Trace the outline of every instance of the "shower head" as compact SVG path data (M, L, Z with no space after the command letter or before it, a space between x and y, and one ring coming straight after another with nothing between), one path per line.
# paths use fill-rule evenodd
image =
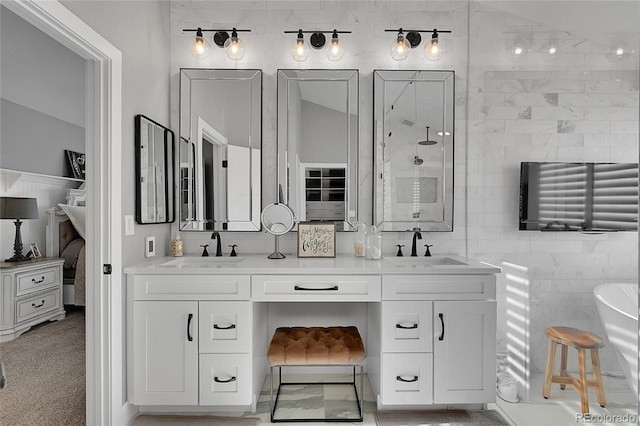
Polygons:
M424 160L417 156L414 156L414 165L422 165L424 161Z
M427 132L427 136L426 140L424 140L418 141L418 145L433 145L437 144L437 141L433 140L429 140L429 130L430 126L426 126Z

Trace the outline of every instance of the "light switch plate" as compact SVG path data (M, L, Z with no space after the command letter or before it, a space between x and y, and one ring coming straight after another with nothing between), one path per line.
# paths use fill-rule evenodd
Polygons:
M155 256L155 236L150 236L145 238L145 257L151 257Z
M124 216L125 222L125 236L129 236L134 235L135 231L134 230L134 219L133 215L126 215Z

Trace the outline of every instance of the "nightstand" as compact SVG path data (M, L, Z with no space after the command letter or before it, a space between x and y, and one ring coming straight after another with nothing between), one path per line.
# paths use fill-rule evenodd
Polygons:
M65 259L55 258L40 258L28 261L15 263L11 262L0 262L0 271L1 275L0 288L0 342L9 341L14 339L27 331L33 326L46 321L60 320L66 318L62 300L62 269Z

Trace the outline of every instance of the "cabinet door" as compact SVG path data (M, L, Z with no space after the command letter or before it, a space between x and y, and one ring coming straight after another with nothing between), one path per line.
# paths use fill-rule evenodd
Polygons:
M132 403L140 405L166 404L171 405L198 405L198 304L194 301L145 301L135 303L133 311L133 366L129 370L133 375L133 392Z
M486 403L495 401L496 383L495 363L496 355L496 301L434 301L434 403Z

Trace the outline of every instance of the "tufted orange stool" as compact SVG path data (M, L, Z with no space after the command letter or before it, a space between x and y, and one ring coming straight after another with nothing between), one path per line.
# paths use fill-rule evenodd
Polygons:
M568 327L554 326L546 329L546 335L550 340L548 360L542 394L545 399L549 398L552 383L559 383L561 389L565 389L566 384L572 385L580 395L582 414L589 415L588 391L589 386L596 388L598 402L603 408L606 404L605 394L601 375L598 349L604 346L601 339L596 334L574 328ZM579 373L579 378L575 378L567 370L567 358L568 346L572 346L578 351ZM556 350L558 344L562 346L560 375L553 375ZM592 363L594 380L587 380L586 350L590 350Z
M276 330L270 344L268 352L268 360L270 367L270 408L271 422L320 421L330 422L337 421L363 421L363 369L366 362L366 354L362 339L356 327L335 327L281 327ZM275 413L282 386L291 385L306 385L309 384L338 384L353 385L358 405L359 419L339 418L307 419L275 419ZM353 378L351 382L282 382L282 366L308 366L310 365L319 366L353 366ZM273 402L273 368L278 366L279 376L279 381L275 402ZM356 385L356 369L360 366L360 397Z

